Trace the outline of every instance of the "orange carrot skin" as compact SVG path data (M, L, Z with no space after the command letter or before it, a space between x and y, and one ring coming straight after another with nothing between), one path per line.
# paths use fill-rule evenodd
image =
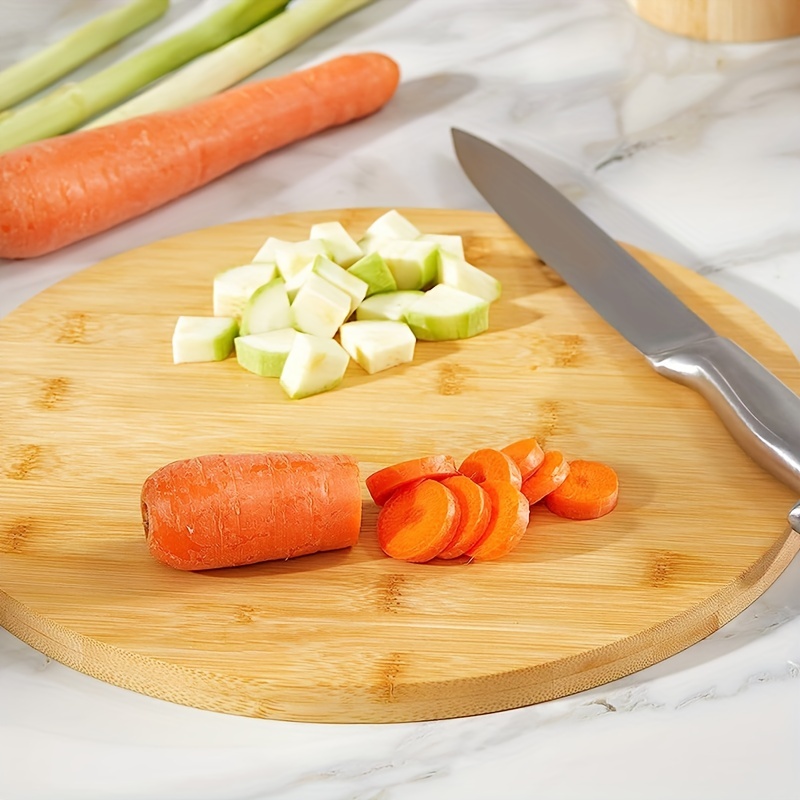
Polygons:
M341 125L379 110L393 95L399 82L399 68L393 60L377 52L345 55L301 71L239 86L184 108L147 115L30 144L0 155L0 258L29 258L48 253L148 212L202 186L228 172L267 153L331 127Z
M510 457L517 465L520 469L522 481L534 473L541 464L544 458L544 451L535 438L528 438L522 440L516 441L505 447L501 451Z
M459 523L460 515L459 506L452 492L436 480L424 480L396 491L383 507L378 517L377 525L378 543L384 553L390 557L416 563L423 563L431 560L452 540Z
M570 465L562 452L555 450L545 452L543 461L539 468L522 483L521 490L528 500L530 505L534 505L542 500L565 481L570 471Z
M441 484L452 492L459 506L460 512L459 525L451 541L445 548L437 554L437 558L448 560L462 556L481 539L487 528L491 514L491 504L487 494L481 485L462 475L456 475L442 480Z
M504 480L509 482L517 489L521 489L522 479L520 468L511 457L501 451L490 448L484 448L475 451L466 457L459 467L459 472L477 483L482 483L488 480Z
M374 502L379 506L383 506L395 492L414 483L429 479L443 478L457 474L458 470L453 458L448 455L435 455L405 461L382 469L373 473L366 478L365 484Z
M485 533L478 543L466 553L476 561L486 561L499 559L507 555L516 548L526 532L530 519L530 504L522 492L506 481L496 480L483 482L482 487L489 497L491 508L491 514Z
M170 463L150 475L142 485L141 506L147 544L154 558L178 570L202 570L237 566L349 547L357 544L361 523L361 494L358 465L351 457L340 455L312 455L297 453L261 453L257 454L207 455Z
M586 520L599 518L611 512L617 506L619 491L618 477L614 469L602 463L582 460L571 461L569 474L563 483L545 498L546 507L555 515L574 520Z

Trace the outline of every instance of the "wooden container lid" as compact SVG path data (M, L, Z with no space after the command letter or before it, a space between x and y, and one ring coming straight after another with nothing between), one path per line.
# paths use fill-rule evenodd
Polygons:
M773 40L800 35L800 4L795 0L629 0L630 5L642 19L668 32L700 40L726 42L751 42Z

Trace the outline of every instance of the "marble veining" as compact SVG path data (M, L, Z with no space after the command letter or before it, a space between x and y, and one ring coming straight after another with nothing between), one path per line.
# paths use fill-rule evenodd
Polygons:
M0 262L0 316L69 274L132 247L209 225L294 210L377 205L487 209L454 160L448 129L456 125L505 146L557 185L611 234L638 246L650 248L705 274L757 310L800 355L800 51L797 39L751 45L705 44L667 35L638 20L624 0L380 0L329 29L257 75L277 74L341 53L374 48L393 56L403 68L403 83L393 102L369 122L324 133L260 160L165 208L53 255L26 262ZM532 707L467 719L396 725L317 725L246 719L172 705L99 682L49 660L0 629L0 800L432 800L501 797L511 800L642 800L788 800L800 791L800 567L796 560L761 598L716 634L663 662L595 690ZM0 0L0 68L120 0ZM105 64L200 18L224 0L175 0L167 17L96 61Z

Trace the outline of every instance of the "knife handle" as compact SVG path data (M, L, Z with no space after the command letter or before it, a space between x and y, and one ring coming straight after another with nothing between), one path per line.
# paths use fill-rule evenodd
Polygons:
M658 373L693 389L706 399L739 445L751 458L783 483L800 494L800 398L761 364L731 340L721 337L711 337L647 359ZM790 512L789 519L794 529L800 531L800 503Z

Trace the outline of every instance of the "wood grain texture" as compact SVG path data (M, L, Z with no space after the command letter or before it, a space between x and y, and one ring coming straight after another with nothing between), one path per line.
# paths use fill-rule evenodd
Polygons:
M704 41L733 42L751 42L781 39L800 35L800 4L795 0L628 0L635 12L648 22L668 32Z
M462 234L469 258L501 279L505 294L492 309L490 332L465 342L419 343L414 362L371 377L352 364L340 389L300 401L287 400L275 381L244 372L234 361L173 366L169 341L177 315L211 313L211 276L224 267L248 261L268 235L304 239L312 222L338 218L358 234L384 209L311 212L232 224L159 242L105 261L38 295L0 323L0 403L3 409L0 452L0 625L49 656L97 678L169 701L241 715L310 721L375 722L445 718L513 708L587 689L660 661L710 634L746 607L776 578L798 549L800 538L786 531L785 516L796 498L742 454L698 395L659 376L495 216L478 212L404 209L424 231ZM363 476L394 461L440 452L462 458L477 447L500 446L532 434L568 455L610 462L621 476L621 502L613 514L593 522L569 522L538 508L519 548L501 562L410 564L383 557L374 538L377 512L364 487L364 526L359 544L350 550L206 573L175 572L149 557L142 532L138 495L145 477L168 461L203 453L272 450L347 453L359 459ZM632 252L709 322L750 351L796 391L800 385L797 361L775 334L750 310L703 278L653 255Z

